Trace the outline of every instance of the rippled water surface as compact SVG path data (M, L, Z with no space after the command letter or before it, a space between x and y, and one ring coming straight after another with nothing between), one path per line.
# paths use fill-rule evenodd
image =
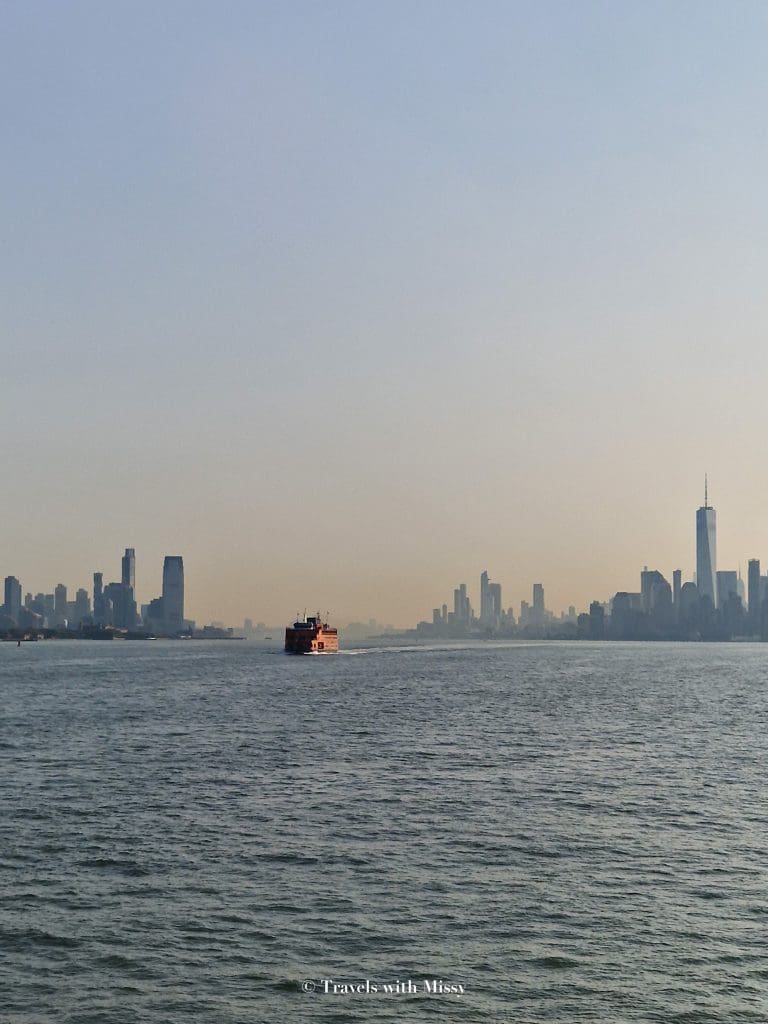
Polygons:
M14 1024L151 1024L342 1021L689 1022L768 1021L768 797L766 793L768 646L559 644L352 652L325 658L293 658L246 643L45 643L0 647L0 1020ZM361 994L324 993L325 979L378 988ZM465 988L463 995L424 993L424 979ZM398 981L416 993L388 994L381 987Z

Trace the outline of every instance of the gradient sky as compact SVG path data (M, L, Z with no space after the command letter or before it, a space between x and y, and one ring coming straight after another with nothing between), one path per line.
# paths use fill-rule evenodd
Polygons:
M758 2L253 2L17 0L0 5L2 288L0 574L15 573L27 591L88 585L94 568L116 579L123 547L136 547L138 600L158 594L164 553L184 554L188 613L198 619L286 621L297 608L320 606L341 623L355 616L411 624L467 581L475 604L481 569L503 584L504 604L516 604L541 580L554 609L638 587L641 566L694 572L694 519L707 470L718 519L719 568L768 554L766 445L768 226L768 7Z

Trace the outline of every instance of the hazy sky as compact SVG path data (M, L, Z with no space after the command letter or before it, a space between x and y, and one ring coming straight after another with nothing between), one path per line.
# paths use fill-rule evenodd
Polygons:
M638 587L641 566L694 572L694 516L706 469L718 518L719 568L768 554L766 449L768 226L768 7L759 2L255 2L5 0L0 7L2 274L0 573L19 576L26 591L88 585L94 568L118 579L122 549L136 547L138 599L157 595L164 553L185 556L188 615L237 622L245 615L280 623L304 606L328 608L336 620L373 616L403 625L425 616L466 580L475 604L481 569L502 583L505 606L529 597L532 581L544 582L548 606L558 608Z

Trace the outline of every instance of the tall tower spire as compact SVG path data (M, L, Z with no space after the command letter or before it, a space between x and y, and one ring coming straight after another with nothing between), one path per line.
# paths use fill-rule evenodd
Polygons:
M713 608L717 608L716 555L716 511L708 505L708 478L705 473L705 505L696 512L696 580L699 596L708 598L711 602Z

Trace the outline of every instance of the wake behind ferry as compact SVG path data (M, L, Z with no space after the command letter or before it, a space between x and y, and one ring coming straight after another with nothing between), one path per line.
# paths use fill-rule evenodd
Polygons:
M286 628L285 639L285 652L295 654L319 654L336 653L339 649L337 629L323 622L319 612L314 616L310 616L295 622L290 626Z

